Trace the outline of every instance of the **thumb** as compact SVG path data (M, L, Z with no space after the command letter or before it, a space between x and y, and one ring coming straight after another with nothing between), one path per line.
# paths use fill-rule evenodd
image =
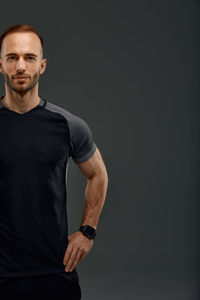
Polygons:
M68 238L69 242L73 237L73 234L69 235L68 234Z

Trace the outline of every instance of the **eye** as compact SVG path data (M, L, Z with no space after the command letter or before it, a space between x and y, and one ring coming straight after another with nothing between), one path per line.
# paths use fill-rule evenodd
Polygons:
M15 56L11 56L7 59L10 60L16 59L15 58Z
M31 56L27 57L29 60L35 60L35 58Z

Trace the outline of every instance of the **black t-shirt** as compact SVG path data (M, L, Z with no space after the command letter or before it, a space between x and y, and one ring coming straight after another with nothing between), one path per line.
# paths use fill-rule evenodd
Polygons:
M70 157L77 163L85 162L92 156L97 147L93 140L92 132L84 120L68 111L40 97L40 103L32 109L22 114L6 108L0 99L0 126L1 130L0 139L0 277L28 276L55 273L66 271L63 259L68 243L67 198L67 168Z

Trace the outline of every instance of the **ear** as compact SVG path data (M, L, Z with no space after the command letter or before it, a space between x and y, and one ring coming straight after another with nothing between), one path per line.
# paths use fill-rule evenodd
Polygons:
M40 74L43 74L46 68L47 63L47 59L42 59L40 69Z

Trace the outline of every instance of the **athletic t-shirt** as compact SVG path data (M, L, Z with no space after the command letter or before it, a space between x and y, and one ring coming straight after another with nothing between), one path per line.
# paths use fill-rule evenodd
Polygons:
M12 277L37 275L64 272L63 258L68 244L67 197L67 177L68 163L71 156L75 163L81 163L87 161L93 154L97 147L93 139L92 131L84 120L70 112L40 97L40 103L32 109L22 114L6 108L2 101L3 95L0 100L0 126L1 130L0 139L0 277Z

